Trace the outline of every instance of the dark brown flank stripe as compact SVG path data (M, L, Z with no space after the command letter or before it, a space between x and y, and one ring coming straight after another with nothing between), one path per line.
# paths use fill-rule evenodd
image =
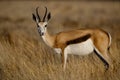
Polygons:
M92 36L89 34L86 35L82 37L77 38L73 40L67 41L66 43L67 45L80 43L85 41Z

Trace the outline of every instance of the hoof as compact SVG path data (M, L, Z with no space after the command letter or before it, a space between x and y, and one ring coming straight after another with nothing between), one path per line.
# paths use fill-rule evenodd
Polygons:
M104 65L105 67L105 72L108 71L109 67L109 65L108 64Z

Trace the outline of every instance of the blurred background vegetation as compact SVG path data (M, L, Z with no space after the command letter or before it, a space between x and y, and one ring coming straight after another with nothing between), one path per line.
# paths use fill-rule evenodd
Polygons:
M119 80L120 78L120 23L120 2L118 1L104 0L106 1L92 1L88 0L84 1L33 1L16 1L12 0L14 1L0 1L0 80ZM66 71L63 71L62 66L61 60L61 56L60 55L55 53L52 49L47 46L46 45L38 34L35 22L32 19L32 13L35 13L35 8L39 6L39 10L40 16L43 17L45 9L43 8L46 6L53 16L49 22L48 29L50 33L54 34L59 32L73 29L84 28L99 28L104 29L104 30L109 32L112 36L112 44L110 50L111 53L107 55L109 55L113 63L114 64L110 64L114 67L109 70L110 71L104 72L105 70L103 63L99 59L94 53L90 55L86 56L81 56L69 55L67 64Z

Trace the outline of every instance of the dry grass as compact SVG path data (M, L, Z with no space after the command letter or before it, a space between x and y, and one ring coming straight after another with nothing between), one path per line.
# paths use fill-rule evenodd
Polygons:
M0 54L0 80L119 80L120 78L120 35L119 37L120 31L120 3L118 2L59 2L38 2L40 1L32 2L22 1L14 2L6 2L2 1L4 2L0 2ZM43 6L47 6L51 12L52 14L52 18L49 24L49 31L53 34L61 31L86 27L96 27L101 28L111 33L113 38L112 41L112 45L110 51L111 52L109 55L113 62L113 68L106 72L104 72L105 69L103 63L99 59L94 53L90 55L86 56L81 56L69 55L68 58L67 66L66 71L63 71L62 67L61 58L59 54L55 54L55 53L51 48L47 47L39 36L36 29L35 24L32 20L32 18L31 13L34 12L34 8L36 8L36 6L40 6L40 12L41 16L43 11Z

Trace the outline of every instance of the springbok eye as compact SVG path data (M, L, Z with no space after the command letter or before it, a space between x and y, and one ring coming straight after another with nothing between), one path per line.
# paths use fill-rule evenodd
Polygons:
M44 26L47 27L47 25Z
M38 27L39 27L38 23L37 26Z

